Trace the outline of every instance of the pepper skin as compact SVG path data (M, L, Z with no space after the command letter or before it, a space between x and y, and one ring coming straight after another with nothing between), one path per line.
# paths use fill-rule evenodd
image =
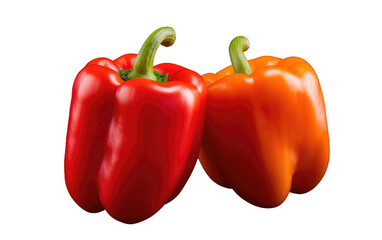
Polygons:
M65 179L67 188L71 196L80 207L89 212L99 212L105 209L114 218L125 223L137 223L150 217L179 194L189 177L195 165L200 148L203 131L206 100L206 88L202 77L195 72L174 64L166 63L153 67L153 59L159 44L170 46L175 40L175 33L172 28L164 27L153 32L143 45L138 55L134 54L124 55L113 61L106 58L92 59L80 72L74 81L68 128L65 161Z
M305 193L313 189L320 181L324 175L328 165L329 157L329 139L324 100L318 78L312 67L303 59L296 57L290 57L283 59L267 56L247 61L243 53L249 46L248 40L243 37L237 37L230 44L230 54L233 65L226 68L216 74L206 74L202 76L207 84L207 103L205 128L201 152L199 158L204 169L212 180L223 187L231 188L242 198L252 204L266 208L279 206L287 197L289 192L298 193Z

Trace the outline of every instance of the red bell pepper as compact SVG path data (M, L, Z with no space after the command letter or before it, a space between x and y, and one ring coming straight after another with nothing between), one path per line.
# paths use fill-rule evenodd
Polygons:
M65 179L67 188L71 196L80 207L89 212L99 212L105 209L114 218L125 223L136 223L147 219L179 194L189 177L195 165L200 148L203 129L206 100L206 88L202 77L195 72L180 66L168 63L153 66L154 56L160 44L170 47L175 40L175 31L168 26L154 31L145 42L138 54L126 54L113 61L106 58L100 58L90 61L79 73L74 81L67 136L65 159Z

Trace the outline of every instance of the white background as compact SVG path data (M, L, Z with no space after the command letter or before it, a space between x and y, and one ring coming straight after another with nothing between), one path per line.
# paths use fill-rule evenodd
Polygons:
M382 40L381 33L382 13L377 1L318 1L314 4L303 1L161 1L33 1L1 1L0 6L0 70L0 115L0 205L0 239L275 239L329 239L351 237L358 239L381 239L382 207L381 187L382 155L382 77L381 72ZM114 220L105 213L91 214L79 208L69 196L64 183L64 149L72 83L76 75L87 62L96 57L116 58L126 53L138 52L142 43L151 32L162 26L171 26L177 31L177 40L171 48L160 47L154 63L173 62L202 73L215 72L229 65L228 44L235 36L244 35L251 41L251 48L245 53L248 59L266 55L281 57L298 56L307 60L315 69L319 77L326 102L331 148L329 167L321 183L312 191L303 195L291 194L281 206L273 209L264 209L250 205L231 191L218 186L209 179L199 163L181 194L148 220L134 225L127 225Z

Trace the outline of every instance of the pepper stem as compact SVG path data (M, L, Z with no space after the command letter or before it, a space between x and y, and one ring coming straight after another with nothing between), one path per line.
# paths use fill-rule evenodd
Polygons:
M231 42L229 46L229 53L232 65L234 69L234 72L240 74L250 74L253 72L252 71L248 62L244 54L245 51L248 50L249 46L249 42L247 38L243 36L239 36L234 38Z
M175 42L176 36L174 29L170 27L163 27L154 31L146 40L142 46L136 58L132 71L127 75L127 79L144 78L153 80L161 82L166 82L167 80L167 75L163 76L158 76L158 72L156 75L153 69L154 58L156 53L159 46L160 45L167 47L171 46ZM158 79L158 77L161 78L165 77L166 79Z

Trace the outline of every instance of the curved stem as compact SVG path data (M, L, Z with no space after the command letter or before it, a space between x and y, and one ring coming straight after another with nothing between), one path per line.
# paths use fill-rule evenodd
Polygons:
M243 52L245 52L249 47L249 42L247 38L243 36L239 36L234 38L231 42L229 46L229 53L232 65L234 69L235 73L244 74L250 74L253 72L252 71L248 62Z
M139 78L143 78L150 79L157 81L157 76L158 75L154 74L153 68L154 58L159 45L166 46L166 47L170 46L175 42L176 36L174 29L170 27L163 27L154 31L146 40L142 46L138 54L133 67L132 71L128 74L127 79Z

